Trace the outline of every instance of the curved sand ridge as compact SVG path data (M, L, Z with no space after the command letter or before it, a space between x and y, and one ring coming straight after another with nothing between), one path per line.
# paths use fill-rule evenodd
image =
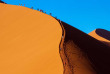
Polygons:
M110 32L106 30L102 29L97 29L89 33L89 35L95 38L100 41L101 41L106 44L110 46Z
M3 74L97 74L95 73L102 74L109 74L110 68L109 69L110 63L109 57L110 55L110 48L99 41L82 32L75 28L63 22L59 24L53 17L46 15L43 13L23 7L19 6L8 5L0 4L0 10L2 10L0 13L1 14L0 21L0 36L0 46L1 51L0 54L0 73ZM60 57L61 55L62 61L62 63ZM63 67L64 65L64 73L63 71ZM60 56L59 53L59 51L60 52ZM60 46L59 45L60 42ZM60 47L60 51L59 50ZM63 65L62 64L63 61Z
M64 44L60 44L61 46L63 45L63 47L59 47L62 48L59 53L62 53L61 57L63 62L64 68L64 74L109 74L110 72L110 59L109 61L110 53L110 47L108 46L107 46L101 42L86 34L71 26L66 23L62 22L63 28L64 26L65 34L64 39L62 39L63 43Z
M96 29L96 33L100 36L110 41L110 31L109 31L102 29Z
M64 41L66 40L65 36L66 38L68 36L67 32L68 34L68 28L67 30L65 24L68 26L70 26L66 24L67 23L61 22L61 26L64 34L61 36L63 36L61 41L60 48L60 50L61 48L60 53L62 60L64 68L64 73L62 74L96 74L96 73L91 66L91 65L88 59L80 49L81 48L77 47L77 44L76 46L72 40L67 41L69 42Z
M0 3L0 74L63 74L63 65L60 57L59 50L59 44L61 39L62 33L62 29L58 21L56 20L52 17L43 13L24 7L11 5L3 4Z

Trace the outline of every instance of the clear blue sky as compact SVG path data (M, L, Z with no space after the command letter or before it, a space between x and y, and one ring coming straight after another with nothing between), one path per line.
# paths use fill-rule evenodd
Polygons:
M19 3L21 4L25 4L25 6L30 8L31 7L33 6L35 10L36 9L37 11L37 8L41 9L45 11L49 14L51 12L53 16L58 16L56 17L67 23L77 28L86 33L88 33L96 29L96 28L100 28L105 29L110 31L110 0L1 0L4 1L8 4L19 5Z

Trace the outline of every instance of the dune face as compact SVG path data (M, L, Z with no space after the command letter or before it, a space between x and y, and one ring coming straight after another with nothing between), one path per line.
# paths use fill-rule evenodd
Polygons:
M96 29L96 34L97 34L102 37L108 40L110 40L110 32L106 30L102 29Z
M58 21L56 20L52 17L43 13L27 8L24 7L11 5L3 4L0 3L0 42L0 74L63 74L63 66L62 61L60 57L59 50L59 44L61 39L62 33L62 29Z
M71 26L66 23L59 21L59 22L54 18L50 16L35 10L20 6L9 5L0 3L0 15L1 13L0 20L0 69L0 74L110 74L110 58L109 60L110 54L110 47L104 44L98 40L90 36L75 28ZM98 29L97 33L92 33L103 39L105 39L105 41L109 41L109 37L104 37L109 35L107 31L107 35L103 35ZM99 34L100 36L96 35ZM105 33L105 31L102 32Z
M110 46L110 32L106 30L102 29L97 29L88 34L91 36L104 43L105 44Z
M110 72L110 58L109 60L110 52L110 47L107 46L101 42L90 36L86 34L71 26L63 22L61 23L63 24L65 31L65 40L64 38L63 48L60 52L62 51L63 52L65 56L61 56L62 60L67 63L64 64L64 67L67 66L69 73L70 72L69 74L109 74ZM68 74L68 73L65 72L65 74ZM66 61L64 60L65 58L66 60ZM68 71L66 70L65 70L63 71Z

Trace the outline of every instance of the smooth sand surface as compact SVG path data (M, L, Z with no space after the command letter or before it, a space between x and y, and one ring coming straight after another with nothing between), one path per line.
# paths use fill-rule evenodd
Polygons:
M26 7L18 6L3 4L0 3L0 74L63 74L63 66L62 61L60 57L59 50L59 44L61 39L62 31L61 27L58 21L57 21L52 17L38 11L27 8Z
M93 31L88 34L89 35L102 42L110 46L110 40L107 39L101 36L96 33L96 30ZM103 32L102 31L102 33L103 33Z

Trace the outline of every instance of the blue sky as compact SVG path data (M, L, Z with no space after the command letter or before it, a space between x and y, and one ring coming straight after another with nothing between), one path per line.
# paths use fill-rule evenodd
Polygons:
M8 4L19 5L19 3L21 4L25 4L25 6L31 8L33 6L36 11L38 7L40 9L41 9L47 12L47 14L52 13L53 16L58 16L56 17L67 23L77 28L86 33L88 33L96 29L96 28L100 28L105 29L110 31L110 0L1 0L4 1Z

